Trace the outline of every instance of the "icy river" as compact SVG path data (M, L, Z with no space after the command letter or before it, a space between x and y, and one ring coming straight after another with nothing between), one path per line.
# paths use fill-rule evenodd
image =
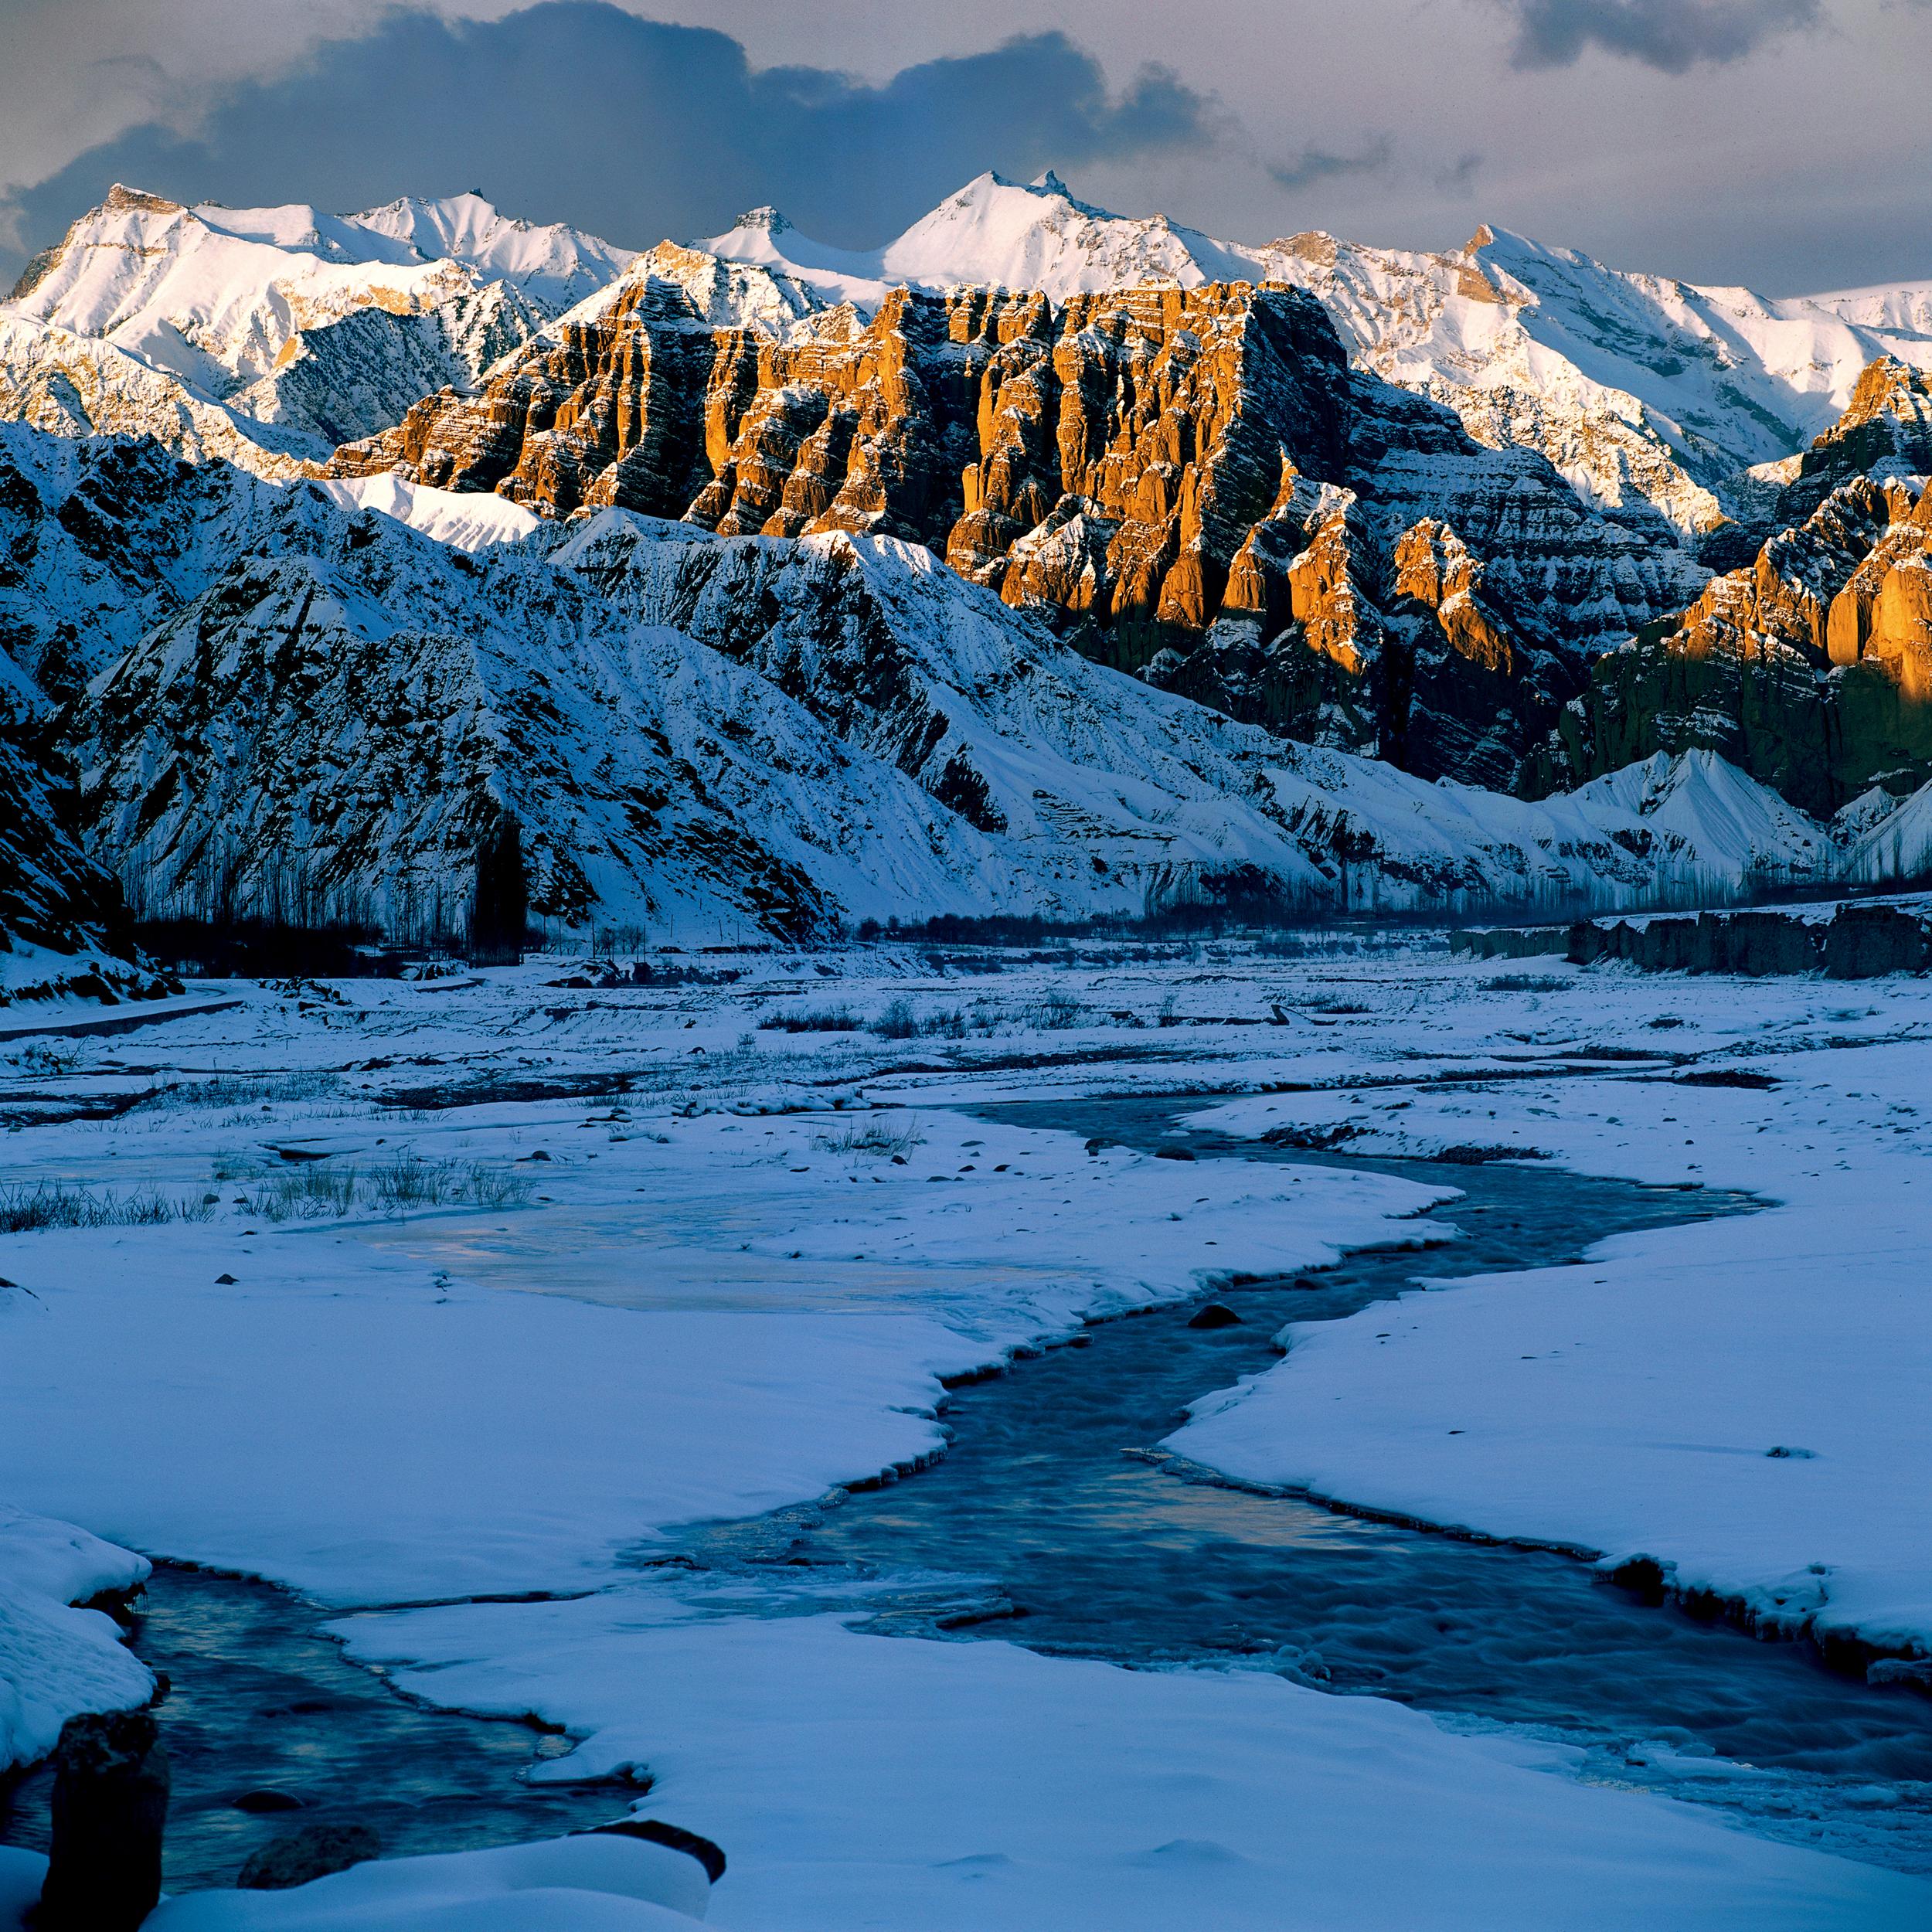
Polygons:
M1191 1327L1196 1303L1090 1326L1069 1345L952 1392L947 1456L896 1483L689 1536L681 1560L760 1585L774 1615L793 1614L806 1575L818 1611L845 1577L886 1631L1002 1638L1042 1651L1155 1668L1203 1664L1281 1672L1340 1694L1390 1696L1463 1727L1520 1726L1576 1747L1578 1775L1721 1806L1750 1829L1915 1872L1932 1870L1932 1698L1833 1668L1808 1645L1768 1641L1606 1580L1573 1555L1488 1544L1214 1483L1158 1450L1192 1401L1273 1365L1272 1338L1288 1321L1335 1318L1398 1294L1411 1279L1527 1268L1573 1260L1591 1243L1616 1233L1750 1210L1747 1197L1600 1181L1532 1165L1360 1161L1194 1135L1180 1142L1193 1153L1368 1168L1461 1189L1428 1219L1462 1233L1435 1250L1358 1253L1325 1271L1224 1291L1238 1323ZM164 1710L175 1774L170 1884L229 1883L248 1852L297 1818L367 1822L390 1854L539 1835L620 1813L623 1791L526 1784L519 1774L555 1747L525 1727L421 1710L340 1658L318 1612L262 1586L162 1569L134 1641L175 1686ZM1153 1148L1175 1144L1176 1101L1056 1101L988 1111L985 1117ZM46 1773L19 1789L0 1837L37 1843L45 1832Z

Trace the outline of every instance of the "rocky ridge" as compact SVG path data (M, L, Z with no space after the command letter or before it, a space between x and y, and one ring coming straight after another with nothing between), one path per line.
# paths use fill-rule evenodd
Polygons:
M976 284L1039 289L1056 301L1124 286L1281 281L1305 287L1323 302L1358 366L1446 405L1478 442L1541 453L1596 509L1696 551L1728 516L1750 518L1760 504L1748 472L1801 447L1846 409L1862 369L1879 355L1932 366L1932 298L1921 286L1784 298L1611 269L1583 255L1482 225L1463 249L1435 253L1370 247L1316 231L1259 244L1220 240L1162 216L1125 218L1078 199L1051 173L1027 185L983 174L883 249L865 253L828 250L801 236L775 209L759 209L697 247L792 276L831 302L852 301L867 312L897 282L937 291Z
M1651 754L1702 747L1718 753L1814 815L1883 814L1893 801L1932 781L1932 496L1924 481L1932 457L1932 379L1894 364L1874 364L1845 419L1794 465L1781 501L1794 519L1764 545L1750 566L1715 579L1688 609L1645 628L1593 666L1589 687L1563 713L1539 769L1543 786L1564 787Z
M1040 911L1076 917L1202 899L1381 905L1649 896L1815 862L1808 846L1740 851L1607 800L1533 804L1281 740L1090 662L1030 617L944 568L923 548L866 534L727 538L612 508L457 549L316 481L275 488L243 477L223 517L238 550L202 552L202 587L168 610L66 710L62 730L83 773L79 807L90 846L145 916L365 921L400 935L464 927L482 866L512 849L540 917L802 934L869 917ZM423 490L393 505L432 520L469 500Z
M1354 371L1321 308L1298 290L1242 283L1080 295L1057 308L1039 293L893 291L866 323L849 308L801 316L788 286L740 264L723 299L711 256L659 249L468 391L450 388L418 403L394 430L339 450L325 468L335 477L386 473L455 492L489 491L553 516L614 505L728 534L869 532L921 543L1015 606L1041 612L1089 655L1289 734L1393 759L1411 770L1504 785L1580 678L1583 659L1692 590L1703 574L1674 549L1659 560L1627 529L1589 512L1540 458L1475 444L1447 410Z
M439 202L403 201L360 215L331 218L302 206L233 210L209 204L195 209L119 186L29 267L0 315L0 411L72 434L122 430L157 435L196 457L213 454L272 474L394 422L416 398L447 381L468 381L620 272L629 254L577 231L511 222L474 195Z

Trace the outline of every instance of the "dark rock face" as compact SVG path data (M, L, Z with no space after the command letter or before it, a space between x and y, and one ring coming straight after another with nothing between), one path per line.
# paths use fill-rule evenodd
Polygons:
M158 1902L169 1783L167 1762L152 1714L137 1712L73 1717L63 1727L56 1754L49 1864L35 1923L37 1932L134 1932Z
M71 773L46 730L22 726L0 732L0 951L10 950L11 941L70 954L92 946L122 959L133 952L131 922L115 882L86 854L80 838L78 801Z
M380 1855L380 1844L376 1832L362 1825L316 1823L291 1831L253 1854L245 1863L236 1883L241 1889L281 1889L302 1885Z
M1815 816L1827 817L1873 785L1901 796L1932 777L1932 500L1908 483L1860 476L1830 491L1801 523L1770 538L1750 566L1715 580L1689 609L1638 632L1628 645L1597 661L1587 692L1563 713L1538 764L1536 789L1566 788L1659 750L1713 750Z
M1513 960L1529 957L1563 956L1568 950L1570 929L1565 926L1517 928L1468 929L1452 931L1448 937L1451 953L1482 959Z
M863 532L920 543L1012 604L1036 610L1088 655L1283 735L1376 754L1417 772L1505 785L1581 679L1583 649L1615 641L1696 587L1696 566L1588 513L1543 457L1478 447L1447 410L1349 369L1343 347L1318 303L1284 285L1134 288L1075 298L1057 311L1041 294L969 290L942 297L897 291L867 327L838 311L787 341L706 323L681 286L645 274L591 318L557 327L468 394L447 389L419 403L396 430L338 449L330 474L389 471L444 488L495 492L555 516L607 505L690 522L728 536Z
M1607 959L1623 961L1648 971L1726 973L1754 976L1818 973L1835 979L1862 979L1900 972L1923 972L1932 962L1932 928L1921 914L1895 906L1845 904L1828 920L1775 910L1744 910L1631 921L1581 920L1568 929L1567 957L1575 964L1588 964Z

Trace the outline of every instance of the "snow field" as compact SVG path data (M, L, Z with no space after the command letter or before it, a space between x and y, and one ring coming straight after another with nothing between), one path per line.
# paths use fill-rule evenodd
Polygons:
M757 1514L937 1452L939 1376L965 1373L1103 1315L1184 1294L1216 1275L1308 1266L1360 1242L1395 1238L1430 1195L1376 1176L1325 1189L1285 1174L1083 1152L1075 1137L981 1128L949 1113L599 1120L554 1107L466 1110L463 1124L410 1134L413 1158L484 1155L543 1191L530 1205L386 1222L313 1219L64 1230L0 1236L0 1272L33 1291L0 1302L0 1461L8 1493L155 1553L248 1573L344 1604L590 1586L621 1549L682 1522ZM361 1128L328 1137L338 1163L383 1157ZM149 1158L122 1173L159 1188L168 1164ZM886 1151L846 1148L872 1129Z
M0 1504L0 1773L39 1760L53 1747L66 1719L83 1713L127 1708L145 1703L155 1688L151 1672L124 1648L113 1620L97 1610L70 1607L106 1592L129 1590L145 1578L150 1566L145 1560L75 1527ZM4 1923L4 1875L0 1875L0 1923Z
M581 1740L552 1776L645 1763L658 1781L648 1808L716 1838L732 1857L711 1918L736 1927L1890 1927L1924 1922L1923 1883L1751 1838L1666 1801L1587 1786L1577 1754L1515 1739L1461 1737L1377 1699L1326 1698L1262 1672L1149 1672L1038 1657L1006 1645L875 1638L803 1584L783 1615L750 1582L666 1580L633 1568L682 1522L754 1512L934 1452L940 1378L1230 1274L1318 1265L1342 1247L1411 1236L1404 1219L1440 1195L1385 1177L1222 1159L1161 1160L938 1110L968 1099L1264 1089L1195 1127L1358 1126L1365 1149L1513 1142L1594 1171L1760 1188L1788 1208L1614 1243L1587 1267L1422 1295L1379 1314L1386 1343L1339 1323L1292 1355L1179 1440L1253 1416L1247 1454L1289 1461L1313 1441L1353 1483L1430 1477L1440 1521L1509 1505L1553 1540L1675 1554L1680 1582L1725 1566L1769 1605L1833 1529L1824 1591L1832 1614L1902 1624L1924 1600L1905 1467L1920 1466L1913 1298L1897 1250L1915 1236L1922 986L1670 981L1533 961L1512 971L1447 958L1440 944L1076 948L988 976L910 949L719 958L732 985L560 988L555 961L455 981L234 989L244 1004L132 1036L8 1049L8 1086L102 1106L169 1079L199 1087L106 1118L24 1124L5 1142L11 1175L219 1197L206 1220L0 1236L0 1493L145 1549L261 1573L348 1608L545 1588L570 1601L452 1604L352 1618L354 1651L438 1703L546 1717ZM584 1896L393 1901L338 1891L179 1901L168 1927L649 1923ZM526 1201L269 1219L279 1176L389 1161L406 1158L518 1179ZM844 1005L856 1030L759 1031L760 1016ZM482 1083L519 1080L603 1088L594 1100L490 1097ZM434 1113L375 1106L430 1086L476 1093L476 1104ZM1775 1089L1684 1086L1681 1071L1770 1068ZM1305 1424L1305 1386L1376 1425ZM1475 1481L1444 1450L1454 1426L1470 1429Z
M1896 981L1848 1010L1846 988L1811 982L1795 995L1721 980L1643 981L1594 974L1573 981L1597 1044L1675 1042L1679 1030L1648 1026L1659 1005L1748 1039L1750 1005L1785 1005L1859 1029L1827 1046L1808 1027L1702 1072L1771 1084L1699 1086L1664 1061L1561 1082L1512 1079L1475 1092L1417 1086L1238 1100L1193 1116L1196 1126L1242 1134L1283 1128L1346 1134L1352 1151L1420 1155L1458 1143L1522 1147L1591 1174L1744 1189L1765 1197L1767 1212L1614 1239L1570 1267L1458 1283L1344 1321L1291 1329L1288 1360L1247 1389L1202 1403L1172 1445L1225 1473L1495 1536L1586 1548L1611 1564L1647 1556L1682 1590L1715 1592L1769 1628L1855 1638L1884 1649L1932 1655L1932 1507L1921 1475L1932 1462L1932 1306L1921 1260L1932 1228L1932 1172L1920 1108L1932 1066L1923 988Z
M1638 1924L1707 1932L1873 1932L1920 1923L1931 1889L1917 1881L1730 1832L1667 1801L1590 1789L1549 1774L1567 1755L1554 1747L1451 1737L1426 1718L1379 1699L1328 1698L1262 1672L1145 1672L1036 1655L1004 1642L946 1643L860 1635L840 1616L731 1617L728 1585L716 1604L641 1584L568 1603L463 1607L352 1621L345 1627L353 1655L412 1664L398 1679L413 1693L477 1711L537 1709L588 1736L547 1774L565 1777L648 1760L659 1781L650 1801L734 1849L709 1913L719 1927L989 1932L1294 1927L1485 1932L1500 1927L1611 1932Z

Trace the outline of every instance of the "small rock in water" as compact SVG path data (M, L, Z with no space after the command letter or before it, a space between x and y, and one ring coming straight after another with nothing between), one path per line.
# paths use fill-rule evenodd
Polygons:
M298 1886L379 1855L380 1845L376 1833L366 1825L315 1824L292 1831L252 1855L243 1866L236 1883L243 1889L281 1889Z
M304 1801L291 1794L268 1787L246 1791L232 1801L233 1809L251 1814L264 1814L302 1809Z
M1222 1303L1213 1302L1202 1306L1189 1318L1188 1327L1196 1329L1216 1329L1241 1324L1243 1319L1235 1311Z
M236 1278L232 1274L225 1272L216 1278L216 1285L236 1285Z
M1185 1148L1171 1146L1164 1146L1156 1149L1155 1158L1173 1161L1192 1162L1197 1158L1192 1151Z

